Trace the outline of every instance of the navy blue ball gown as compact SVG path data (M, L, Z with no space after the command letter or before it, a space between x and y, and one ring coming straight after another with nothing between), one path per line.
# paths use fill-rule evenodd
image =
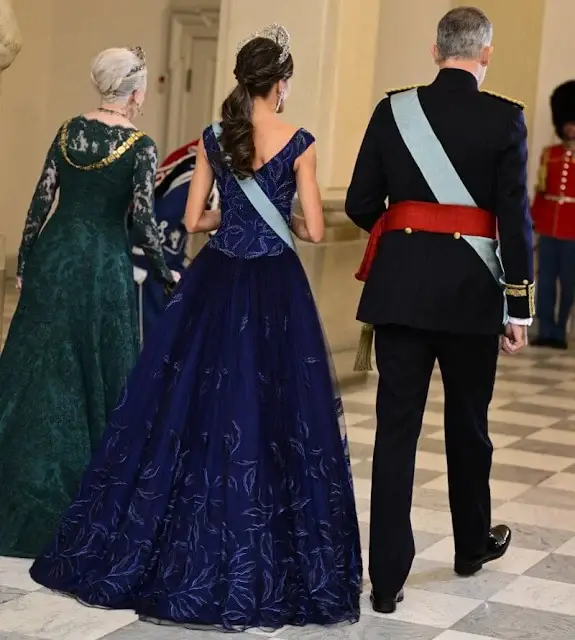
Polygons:
M340 400L332 378L329 355L309 284L297 255L265 224L228 169L219 162L218 142L211 127L204 132L204 141L221 197L222 222L219 230L190 266L148 341L119 401L99 447L83 477L78 494L63 517L51 543L30 570L33 579L48 588L69 594L87 605L119 609L132 608L145 620L191 626L211 625L230 630L358 621L362 580L361 547ZM299 130L284 149L255 173L256 181L288 221L295 192L294 161L314 140L306 130Z

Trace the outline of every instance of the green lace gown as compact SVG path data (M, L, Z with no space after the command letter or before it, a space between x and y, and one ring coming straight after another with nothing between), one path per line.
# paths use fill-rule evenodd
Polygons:
M158 280L169 283L173 278L165 265L153 213L153 196L157 156L154 142L142 133L78 116L62 126L52 144L26 220L19 256L19 273L23 278L21 297L0 360L0 556L35 557L50 539L62 512L74 497L82 472L99 440L139 352L135 292L127 229L130 224L138 245L144 247ZM47 219L57 196L59 201L51 217Z

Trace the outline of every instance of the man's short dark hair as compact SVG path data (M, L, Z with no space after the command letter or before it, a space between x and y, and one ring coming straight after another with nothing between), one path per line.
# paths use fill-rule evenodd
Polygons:
M440 62L449 59L473 60L478 58L483 48L491 44L493 32L492 24L482 11L474 7L460 7L450 10L438 23L436 44L437 44Z

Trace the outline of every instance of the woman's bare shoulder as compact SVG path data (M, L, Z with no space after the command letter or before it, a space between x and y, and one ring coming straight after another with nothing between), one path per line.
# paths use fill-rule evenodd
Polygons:
M290 123L278 120L278 131L280 131L287 137L292 137L301 130L301 127L296 126Z

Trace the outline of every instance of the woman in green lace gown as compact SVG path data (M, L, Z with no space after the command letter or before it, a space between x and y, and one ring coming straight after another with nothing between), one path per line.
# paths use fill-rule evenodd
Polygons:
M103 105L94 112L70 120L61 127L52 144L27 217L19 257L18 275L22 293L0 360L0 556L33 557L39 554L77 489L77 485L93 448L97 445L139 351L133 270L126 230L130 224L140 247L144 248L158 280L173 285L174 277L165 264L153 212L153 195L157 157L154 142L132 126L131 119L145 98L146 66L142 49L114 49L103 52L94 61L91 78L103 97ZM47 220L58 192L58 204L52 216Z

